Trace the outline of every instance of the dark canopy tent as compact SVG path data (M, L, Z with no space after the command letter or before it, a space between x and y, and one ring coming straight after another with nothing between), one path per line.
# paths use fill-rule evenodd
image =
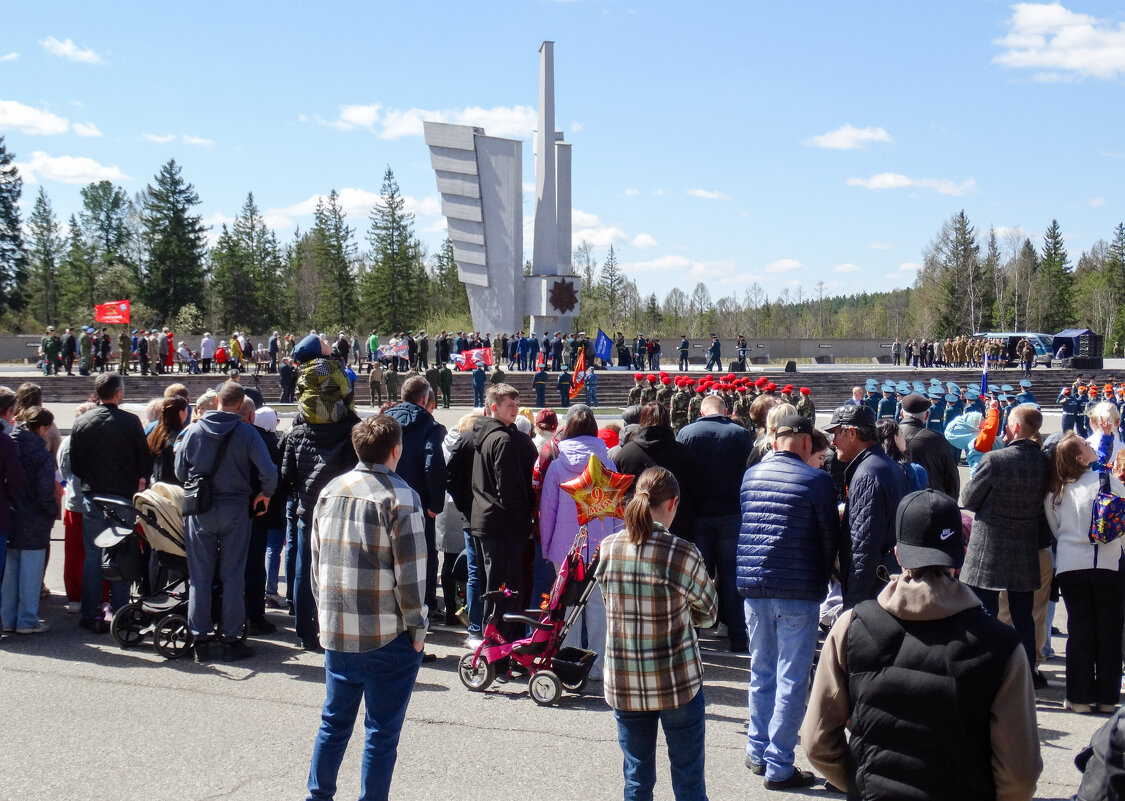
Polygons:
M1089 329L1068 329L1053 335L1053 348L1057 357L1061 349L1065 347L1066 357L1062 366L1067 366L1079 369L1103 369L1103 337L1094 333Z

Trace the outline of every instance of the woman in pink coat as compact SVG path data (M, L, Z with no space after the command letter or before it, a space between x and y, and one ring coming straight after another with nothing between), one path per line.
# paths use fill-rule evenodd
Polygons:
M591 455L596 456L608 470L616 471L616 467L610 458L605 444L598 436L597 422L588 407L574 407L568 414L564 433L558 443L558 455L551 463L544 478L540 504L540 530L543 555L557 567L564 561L579 529L576 504L559 486L577 477L584 471ZM599 653L590 673L591 679L601 680L606 628L605 609L600 590L595 586L585 609L575 622L563 645L588 648ZM603 538L622 529L621 520L614 518L589 521L587 528L590 555ZM582 646L584 631L586 645Z

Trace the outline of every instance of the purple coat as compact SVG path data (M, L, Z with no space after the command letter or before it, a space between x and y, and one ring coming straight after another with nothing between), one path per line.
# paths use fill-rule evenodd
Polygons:
M540 504L540 531L543 556L556 565L563 562L572 545L579 528L576 504L570 496L560 489L560 485L577 477L583 472L591 454L596 455L606 468L616 472L616 466L609 458L605 443L595 436L581 436L558 441L559 455L551 463L544 478ZM623 522L615 517L592 521L587 525L590 553L607 536L622 529Z

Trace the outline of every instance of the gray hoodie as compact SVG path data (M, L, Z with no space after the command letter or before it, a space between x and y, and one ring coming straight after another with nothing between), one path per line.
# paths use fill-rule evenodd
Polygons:
M210 411L188 428L176 451L175 462L176 475L182 481L209 471L212 479L212 494L215 499L241 499L248 504L252 497L251 465L257 468L263 496L271 497L277 488L278 471L262 438L250 424L242 422L240 416L234 412ZM212 469L222 437L234 430L222 464Z

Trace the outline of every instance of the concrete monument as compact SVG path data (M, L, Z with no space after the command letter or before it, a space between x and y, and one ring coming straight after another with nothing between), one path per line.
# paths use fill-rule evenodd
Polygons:
M497 332L534 331L540 336L549 331L571 331L573 318L579 311L579 281L571 273L571 154L561 132L555 131L554 106L553 42L543 42L540 51L539 118L535 137L536 205L531 276L523 275L522 150L521 141L488 136L479 127L424 122L425 140L429 148L460 279L466 286L474 330ZM524 315L531 315L530 329L524 328Z

